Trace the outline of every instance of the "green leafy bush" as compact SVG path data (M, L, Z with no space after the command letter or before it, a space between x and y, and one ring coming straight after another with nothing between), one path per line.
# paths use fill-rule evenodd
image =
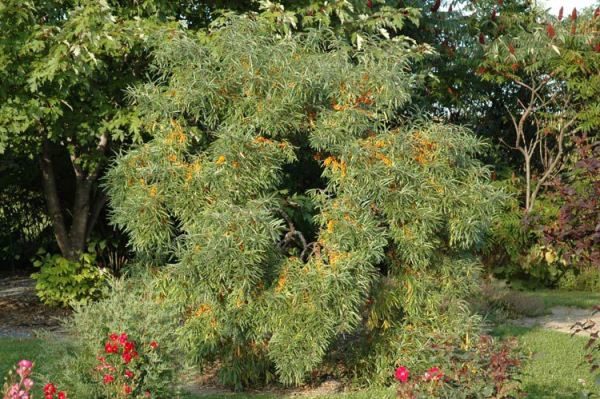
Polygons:
M57 254L42 253L38 259L34 261L34 266L40 268L39 272L31 275L37 281L36 286L37 295L43 303L53 306L66 306L78 303L83 303L100 298L106 281L106 273L97 267L95 255L90 253L82 254L79 261L71 261Z
M518 186L511 178L495 181L495 185L510 194L509 199L503 203L503 210L495 214L488 238L482 248L483 260L488 271L496 277L508 281L515 288L525 288L555 287L562 276L570 267L558 254L555 249L544 243L543 234L543 225L556 217L559 208L554 201L546 196L542 196L537 200L535 211L525 216L518 200L520 193Z
M600 292L600 268L592 266L580 269L576 269L567 271L558 282L559 288L571 291L577 291Z
M112 399L116 397L153 398L177 398L178 380L185 369L183 362L184 357L177 343L178 320L172 316L177 312L161 299L157 285L161 279L142 278L111 279L110 295L99 301L83 306L77 306L73 316L65 324L69 339L59 357L59 365L56 369L57 375L52 375L52 379L68 390L70 397L81 399Z

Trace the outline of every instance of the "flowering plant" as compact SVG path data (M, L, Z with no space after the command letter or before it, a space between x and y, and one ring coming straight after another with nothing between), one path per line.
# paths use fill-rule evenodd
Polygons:
M400 383L398 389L398 396L402 398L418 398L417 394L422 394L426 393L428 397L438 397L433 395L439 392L442 385L446 383L448 380L440 368L436 366L430 368L417 378L410 378L410 371L406 366L401 366L395 369L394 378Z
M98 363L95 368L95 374L107 397L114 398L150 398L154 395L146 386L147 369L161 360L158 355L159 345L155 340L140 346L125 333L111 333L105 343L102 353L97 357Z
M469 348L462 348L453 342L449 342L433 345L431 357L444 364L444 367L433 366L421 373L412 373L407 366L401 366L396 368L394 376L398 383L398 397L409 399L432 398L442 397L447 398L455 397L468 398L513 398L520 397L522 393L517 377L521 360L513 341L505 341L497 345L491 337L483 335L476 344Z
M31 391L34 385L34 382L31 376L34 365L32 361L23 359L18 362L15 368L15 374L10 373L3 387L3 399L32 399L33 395ZM62 391L57 391L56 387L51 382L44 387L44 399L67 399L66 393ZM14 377L16 373L18 377Z

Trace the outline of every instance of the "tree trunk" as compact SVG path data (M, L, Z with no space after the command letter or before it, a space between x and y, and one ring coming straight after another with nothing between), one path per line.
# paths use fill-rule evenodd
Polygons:
M57 187L53 163L51 155L50 143L44 141L42 151L41 165L43 188L49 214L52 224L56 241L63 256L70 259L73 257L72 248L67 229L65 223Z
M57 185L57 181L52 158L51 146L50 142L44 142L41 164L44 193L56 240L60 249L62 256L70 260L77 260L84 251L92 227L100 212L99 208L91 210L91 203L96 202L96 206L102 206L105 201L94 201L92 197L98 176L96 172L90 174L79 171L76 174L74 203L71 212L71 225L67 228L64 215L64 208L61 202Z

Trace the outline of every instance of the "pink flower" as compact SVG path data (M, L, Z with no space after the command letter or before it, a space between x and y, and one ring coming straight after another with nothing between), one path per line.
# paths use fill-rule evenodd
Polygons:
M18 367L28 368L32 368L33 364L31 361L27 360L22 360L18 362Z
M25 378L29 376L30 375L32 370L33 364L31 361L27 360L21 360L17 363L18 368L16 372L21 378Z
M22 383L23 383L23 386L28 390L29 390L33 387L34 383L30 378L25 378Z
M128 340L128 335L126 333L122 333L119 337L119 341L121 344L125 344Z
M25 378L29 376L31 373L31 368L29 368L19 367L16 371L16 372L21 378Z
M404 383L408 381L410 374L409 370L405 367L403 366L399 366L401 367L396 368L394 378L400 382Z
M8 392L8 396L11 397L12 397L16 396L19 391L19 384L15 384L13 385L12 385Z
M444 374L439 368L434 366L429 369L424 375L424 380L427 381L437 381L443 378Z

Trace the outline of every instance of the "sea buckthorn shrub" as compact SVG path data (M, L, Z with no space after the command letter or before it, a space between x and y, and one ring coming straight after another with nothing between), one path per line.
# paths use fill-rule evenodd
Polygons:
M59 358L59 365L51 376L55 382L69 392L70 397L86 399L141 398L177 398L179 379L185 366L181 360L181 355L175 342L176 320L173 316L174 311L156 295L157 289L152 278L132 278L126 280L116 279L112 281L110 295L97 302L75 308L74 314L65 324L68 339Z
M476 159L485 147L469 130L409 115L410 90L419 84L420 76L409 69L412 62L430 51L426 46L414 46L401 38L390 40L365 37L358 48L323 29L278 37L258 17L226 19L198 39L174 36L155 53L157 81L134 89L131 93L152 140L119 156L106 178L113 223L127 232L134 252L158 266L167 266L160 296L178 310L172 316L182 322L177 331L182 352L201 364L218 360L222 382L240 387L276 379L287 384L296 384L321 365L336 343L351 335L364 350L355 352L345 367L374 381L385 381L399 352L415 358L432 333L472 336L480 325L463 300L477 287L479 264L470 249L481 245L502 194L489 184L489 170ZM288 211L299 195L311 202L313 228L302 231L296 213Z

